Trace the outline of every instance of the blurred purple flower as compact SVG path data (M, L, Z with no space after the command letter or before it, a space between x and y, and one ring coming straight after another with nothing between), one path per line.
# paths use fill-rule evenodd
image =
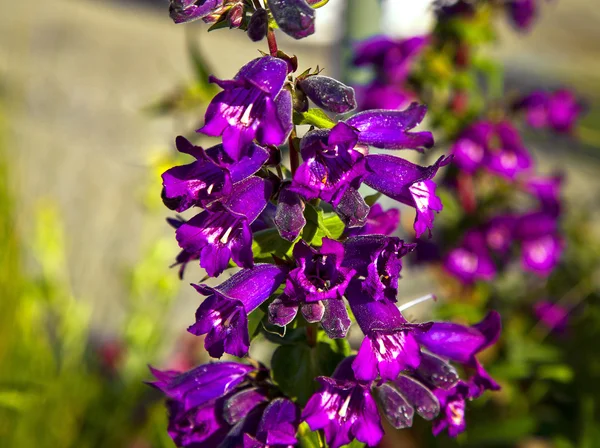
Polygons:
M184 23L204 18L212 14L219 9L220 9L223 4L223 0L170 0L169 14L175 23Z
M346 228L346 235L351 236L368 235L372 234L387 235L391 235L396 231L400 221L400 210L393 208L384 211L381 205L376 203L370 208L365 225L362 227Z
M481 232L474 230L470 230L464 238L459 247L452 250L446 257L444 262L444 266L447 271L465 284L471 284L479 280L492 280L496 274L496 269L493 261L485 245L486 241L484 236Z
M543 300L536 303L533 308L535 316L540 320L540 322L550 330L559 333L564 333L568 323L569 310L561 305L544 300Z
M583 112L583 106L571 91L565 89L561 89L551 93L542 91L535 91L516 102L514 108L525 112L528 124L535 128L549 128L559 133L570 133Z

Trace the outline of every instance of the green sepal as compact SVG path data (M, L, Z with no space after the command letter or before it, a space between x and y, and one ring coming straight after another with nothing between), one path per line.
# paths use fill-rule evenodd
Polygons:
M295 125L311 125L321 129L330 129L334 127L336 123L324 112L320 109L316 108L312 108L305 112L294 111L293 116L293 121Z

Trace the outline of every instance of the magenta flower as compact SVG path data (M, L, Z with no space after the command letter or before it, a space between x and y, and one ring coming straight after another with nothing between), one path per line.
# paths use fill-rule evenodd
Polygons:
M298 242L294 247L293 254L298 266L289 273L283 294L269 305L269 318L271 323L282 327L290 323L295 317L299 309L308 322L320 322L330 338L344 338L351 324L342 298L351 279L355 273L354 269L343 266L344 256L344 248L342 244L334 240L324 238L322 248L318 251L312 248L303 241Z
M397 40L384 36L376 36L359 43L355 48L353 63L357 66L373 65L379 73L380 78L384 79L389 83L400 83L405 81L411 68L413 62L427 44L429 39L425 36L419 36L401 40Z
M284 60L265 55L250 62L240 69L233 80L224 81L210 76L210 81L219 85L224 91L217 94L208 107L205 118L205 125L197 131L210 136L222 136L224 150L235 162L246 154L250 143L255 137L260 145L280 145L284 143L292 129L292 112L291 93L283 88L289 68Z
M270 196L272 187L270 182L258 177L252 176L234 185L230 196L225 200L202 212L180 226L176 231L177 240L181 248L190 256L197 256L200 260L200 264L211 277L217 276L227 267L231 258L242 267L249 268L253 266L252 247L252 233L249 226L260 214L266 206Z
M571 91L565 89L561 89L551 93L542 91L535 91L515 103L515 109L524 111L526 115L527 123L534 128L549 128L559 133L571 133L584 108Z
M417 237L421 236L428 229L430 237L433 226L434 213L442 210L443 206L440 200L435 194L436 185L432 180L439 168L448 164L452 158L442 156L432 166L426 167L419 166L398 157L376 154L367 157L367 167L371 173L363 182L386 196L416 208L416 214L414 226Z
M411 324L406 321L394 303L387 300L376 301L364 294L358 281L354 280L345 294L358 324L365 336L352 367L357 378L364 381L371 381L377 378L378 372L383 380L394 380L401 371L408 368L417 369L420 363L420 349L414 335L426 331L432 324Z
M550 330L559 333L564 333L568 323L569 310L559 304L544 300L537 302L534 306L534 313L541 323Z
M365 225L361 227L347 228L345 233L349 236L354 236L374 234L385 235L392 235L397 230L400 220L400 210L392 208L384 211L380 204L376 203L370 208Z
M372 447L377 446L384 434L376 404L371 393L371 381L359 381L355 376L351 366L356 358L352 356L347 358L340 363L331 377L318 377L317 379L323 387L310 398L302 413L302 420L306 422L313 431L323 429L327 443L330 448L338 448L349 443L355 439Z
M444 266L447 271L465 284L471 284L479 280L492 280L496 274L496 269L493 261L485 245L486 242L483 233L471 229L464 238L460 246L452 250L446 257L444 262Z
M256 264L253 269L245 269L235 274L230 278L215 288L204 285L193 285L197 291L207 297L201 304L196 313L196 323L189 327L188 331L197 336L207 334L204 343L206 349L212 358L219 358L225 353L240 357L245 356L249 348L248 315L264 302L283 282L287 272L285 268L269 264Z
M515 238L521 242L521 260L523 268L528 271L533 272L543 277L548 276L556 266L560 260L564 247L564 243L558 232L558 226L557 217L543 211L526 214L520 217L515 226Z
M365 294L377 300L388 300L395 303L398 290L398 283L402 266L401 258L415 249L416 244L408 244L396 237L388 237L381 235L367 235L350 238L344 242L345 252L344 266L350 267L356 271L356 275L365 277L360 286Z
M310 131L302 140L300 146L303 162L296 172L290 190L298 193L308 200L319 198L332 204L334 207L338 205L347 189L351 187L358 188L362 179L366 174L364 161L367 149L361 146L357 146L358 134L354 129L341 121L331 131L319 130Z
M299 422L299 414L297 406L292 402L285 398L276 398L264 409L257 428L254 435L244 433L243 448L257 448L284 447L295 446L298 442L296 436L297 427Z

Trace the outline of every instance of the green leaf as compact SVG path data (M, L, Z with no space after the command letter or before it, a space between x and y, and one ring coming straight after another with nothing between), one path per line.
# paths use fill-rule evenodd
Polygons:
M287 256L291 256L292 248L294 243L286 240L281 237L276 229L267 229L254 233L253 237L252 250L255 263L256 262L273 262L272 254L282 259Z
M320 433L317 431L312 431L308 425L304 422L299 425L298 432L298 436L299 446L302 448L326 448L323 440L322 442Z
M257 335L260 329L260 324L265 314L260 308L255 309L248 317L248 328L249 334L252 339Z
M320 109L315 108L311 108L306 112L300 112L294 111L294 115L293 120L295 125L311 125L321 129L330 129L334 127L336 123L324 112Z
M550 365L540 366L537 372L537 376L541 379L552 380L563 383L568 383L572 381L574 374L572 369L567 365Z
M372 207L382 195L381 193L376 193L365 197L364 199L366 204L370 207Z
M345 228L344 224L338 216L334 213L329 213L325 214L323 210L315 207L311 204L306 204L305 212L304 213L307 223L302 234L302 238L309 244L316 246L322 245L322 239L326 237L334 239L338 239L342 234Z

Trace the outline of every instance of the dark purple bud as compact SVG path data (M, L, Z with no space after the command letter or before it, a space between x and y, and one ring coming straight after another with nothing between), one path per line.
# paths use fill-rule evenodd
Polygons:
M325 307L325 311L321 321L322 326L329 338L336 339L345 338L352 323L350 319L344 302L340 299L332 299L324 302Z
M417 371L420 377L433 386L448 390L457 383L459 379L458 373L454 367L442 359L429 353L421 352L421 362Z
M310 76L298 83L303 92L318 106L328 111L336 113L345 113L354 110L357 106L354 89L332 78L325 76L316 75Z
M306 220L303 214L305 206L304 203L298 194L289 190L288 185L285 185L280 192L274 222L282 238L293 242L298 236L306 224Z
M414 413L414 409L393 385L387 383L375 388L375 390L383 408L384 414L392 426L397 429L408 428L412 426Z
M420 416L427 420L431 420L437 416L440 411L440 403L434 394L426 387L418 381L401 373L393 382L400 392L415 409Z
M259 404L268 401L268 399L264 390L257 388L250 388L237 393L226 400L223 409L223 417L226 422L231 425L234 425L244 418L250 411Z
M354 188L350 187L346 191L338 204L335 208L336 212L347 227L350 228L363 227L366 223L370 208L365 202L361 194Z
M222 6L223 0L171 0L169 11L171 17L175 23L183 23L205 18L211 14L220 7Z
M276 298L268 307L269 322L273 324L284 328L287 324L291 323L296 316L298 311L298 306L297 302L293 302L279 298Z
M315 11L307 4L305 0L267 0L268 6L277 24L281 29L285 33L296 39L301 39L314 33Z
M261 40L266 36L268 29L268 13L265 9L257 9L251 17L248 24L247 33L249 37L252 41L257 42Z

